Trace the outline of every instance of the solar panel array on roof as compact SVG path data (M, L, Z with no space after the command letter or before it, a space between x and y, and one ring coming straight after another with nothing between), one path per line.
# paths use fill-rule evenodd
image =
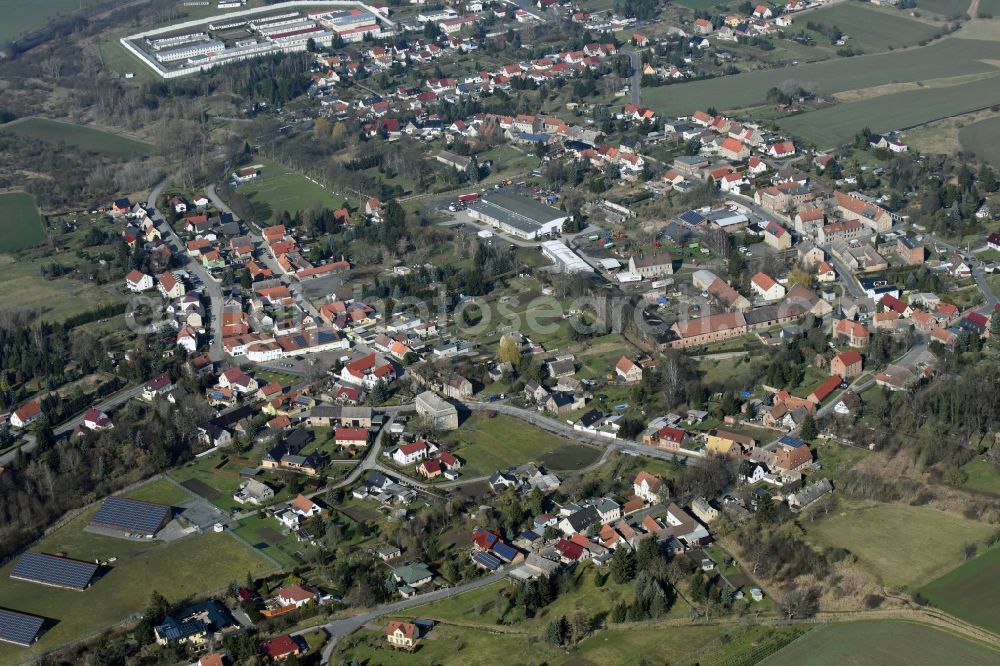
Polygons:
M170 507L162 505L119 497L109 497L104 500L101 508L90 522L93 526L109 528L137 534L153 535L170 519Z
M89 586L90 582L97 570L97 564L40 553L28 553L22 555L11 571L10 577L51 586L82 590Z
M0 641L7 642L26 647L31 645L36 640L44 622L43 618L8 610L0 609Z
M482 566L492 571L499 569L503 564L501 560L492 554L480 551L476 551L472 556L473 561Z

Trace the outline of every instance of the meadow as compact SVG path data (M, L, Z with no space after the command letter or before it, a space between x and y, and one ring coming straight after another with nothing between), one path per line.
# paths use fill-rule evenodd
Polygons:
M931 12L947 17L957 16L960 17L966 14L971 3L966 0L920 0L919 6L920 10Z
M948 38L922 48L846 58L734 75L643 90L643 102L659 112L671 115L685 115L714 106L719 111L744 108L762 104L766 101L767 91L785 81L797 81L803 84L814 84L821 95L828 96L840 92L893 84L992 72L998 69L985 60L1000 60L1000 42Z
M135 139L90 127L43 118L27 118L22 120L17 120L0 127L0 131L37 139L56 145L65 144L74 146L80 149L99 153L123 159L130 159L148 156L154 152L154 148L149 144Z
M491 474L495 471L533 461L538 462L554 469L565 470L579 469L597 460L602 452L596 448L583 445L536 428L513 417L501 415L490 418L481 412L474 412L462 425L461 429L448 434L442 441L451 446L451 452L463 460L462 476L469 478Z
M1000 615L996 611L996 600L1000 592L1000 580L997 575L1000 565L1000 547L994 547L983 554L923 587L920 591L933 605L957 617L985 628L995 633L1000 632Z
M893 504L878 504L842 501L839 512L819 521L806 525L807 537L819 545L848 549L858 560L859 566L872 574L886 586L915 588L925 584L962 563L962 547L968 543L981 543L994 529L989 525L932 508Z
M843 666L871 664L891 665L928 664L962 664L968 666L995 664L1000 657L996 651L989 647L928 626L902 621L875 621L831 624L817 628L760 663L764 666L790 666L808 663L813 666Z
M963 127L959 132L959 141L964 151L974 155L978 158L989 162L995 167L1000 167L1000 116L996 116Z
M279 165L265 162L257 178L239 186L238 191L250 200L260 221L265 222L273 219L284 210L292 214L313 208L339 208L342 200L321 186L310 181L300 174Z
M15 252L36 245L44 239L45 235L44 223L39 213L34 197L27 193L15 192L0 194L0 253L7 252Z
M912 127L950 116L970 112L1000 103L1000 75L987 79L954 86L913 90L840 104L820 110L784 118L777 123L784 130L824 148L840 145L850 142L855 134L865 126L877 133Z
M258 574L273 568L270 564L228 534L208 533L189 537L167 544L159 542L134 542L89 533L83 529L96 511L95 506L46 537L33 551L60 554L82 560L117 558L108 571L88 589L83 592L56 588L10 579L8 575L13 561L0 569L0 607L35 614L55 622L32 648L26 649L5 645L0 647L0 663L18 663L33 656L88 635L144 610L154 589L176 603L192 596L224 587L235 578L242 580L248 572Z

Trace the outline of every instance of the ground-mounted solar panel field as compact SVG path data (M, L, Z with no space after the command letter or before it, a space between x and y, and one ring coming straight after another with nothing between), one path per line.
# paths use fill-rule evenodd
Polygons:
M169 506L120 497L108 497L92 520L91 525L96 527L147 536L155 535L169 520L171 516L171 510Z
M10 576L16 579L57 587L79 590L84 590L89 586L99 566L95 563L41 553L28 552L20 557L11 571Z

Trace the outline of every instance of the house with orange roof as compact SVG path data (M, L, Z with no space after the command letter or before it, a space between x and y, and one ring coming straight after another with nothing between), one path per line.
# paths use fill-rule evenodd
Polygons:
M661 493L664 488L664 480L662 476L658 475L654 475L642 470L636 476L633 482L633 490L635 495L652 504L657 503L661 501Z
M853 347L859 348L863 348L867 346L870 338L870 334L867 328L863 324L847 319L840 319L835 323L834 330L834 337Z
M891 230L893 222L893 215L881 207L863 200L856 196L835 190L834 195L838 211L845 220L856 220L878 233L886 233Z
M731 137L727 137L719 147L718 151L721 156L734 161L743 160L749 157L750 153L750 149L740 141Z
M816 276L817 282L824 283L834 282L836 279L836 273L831 264L824 260L820 262L817 268Z
M642 368L626 356L622 356L616 364L615 368L618 378L627 383L635 383L641 381L642 377Z
M777 300L781 298L785 295L785 288L770 276L762 272L758 272L751 277L750 284L751 290L765 300Z
M385 632L386 638L386 643L392 648L412 651L416 647L419 640L419 631L417 626L412 623L392 620L387 623Z
M861 374L863 369L863 359L860 353L856 349L851 349L834 356L830 363L830 369L832 374L847 378L855 377Z

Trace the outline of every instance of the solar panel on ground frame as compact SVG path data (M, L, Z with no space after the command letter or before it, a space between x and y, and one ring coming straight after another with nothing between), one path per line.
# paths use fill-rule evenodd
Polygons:
M170 514L170 507L162 505L119 497L109 497L104 500L101 508L91 521L91 525L135 533L151 535L156 533L168 519Z
M0 641L12 643L23 646L29 646L36 640L44 622L43 618L4 609L0 609Z
M97 564L40 553L34 553L28 552L21 556L10 572L10 577L51 586L83 590L89 585L97 569Z

